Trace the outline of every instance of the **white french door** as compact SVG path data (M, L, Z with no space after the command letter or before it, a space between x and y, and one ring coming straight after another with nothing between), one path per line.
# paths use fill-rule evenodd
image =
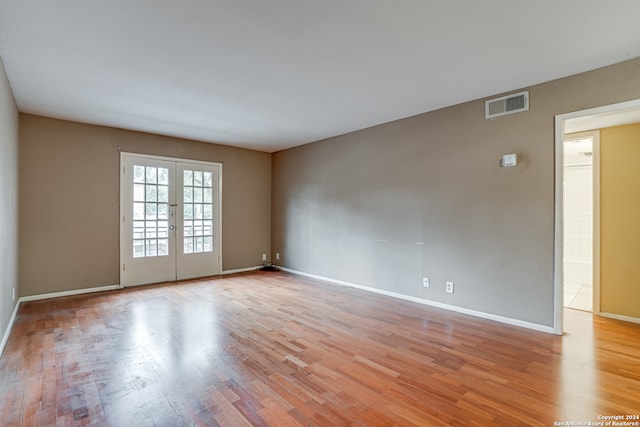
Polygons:
M127 153L121 153L121 201L120 205L121 227L120 249L121 257L121 286L128 286L185 279L220 274L220 225L221 217L220 195L221 177L220 164L199 162Z
M219 165L187 163L176 163L178 212L177 216L178 224L176 231L178 246L176 252L176 278L180 280L189 278L206 276L220 273L219 252L220 246L215 238L221 234L215 222L220 218L219 206Z

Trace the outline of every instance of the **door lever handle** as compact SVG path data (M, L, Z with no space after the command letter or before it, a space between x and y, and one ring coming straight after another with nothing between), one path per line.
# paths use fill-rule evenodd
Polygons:
M171 207L176 207L179 205L176 203L174 204L170 204Z

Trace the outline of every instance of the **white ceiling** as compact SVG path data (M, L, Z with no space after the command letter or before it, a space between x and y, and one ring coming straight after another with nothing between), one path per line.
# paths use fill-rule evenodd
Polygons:
M26 0L0 0L0 53L21 112L238 146L271 152L474 99L489 96L640 56L640 0L547 0L525 1L501 0L321 0Z
M584 166L593 164L593 139L586 137L584 138L571 140L564 143L564 166Z

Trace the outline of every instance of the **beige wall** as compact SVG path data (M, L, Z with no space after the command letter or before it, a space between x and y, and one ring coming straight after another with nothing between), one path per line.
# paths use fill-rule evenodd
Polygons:
M108 285L119 283L119 147L124 151L223 163L223 203L222 207L223 271L260 265L262 253L270 250L271 154L212 144L21 114L20 119L20 272L21 294L25 296Z
M3 224L0 228L0 341L5 336L5 332L17 301L13 299L13 290L18 287L18 112L14 99L4 68L3 62L0 57L0 224Z
M291 269L546 326L553 327L554 181L554 115L640 98L640 60L631 60L623 63L530 87L530 111L487 121L483 118L484 102L478 100L276 153L273 157L272 250L281 253L281 264ZM498 168L499 157L506 153L517 153L521 160L516 168ZM455 281L455 294L447 294L444 290L446 280ZM431 277L431 288L422 288L422 275Z
M601 221L601 312L640 318L640 253L638 245L640 241L640 123L604 129L600 131Z

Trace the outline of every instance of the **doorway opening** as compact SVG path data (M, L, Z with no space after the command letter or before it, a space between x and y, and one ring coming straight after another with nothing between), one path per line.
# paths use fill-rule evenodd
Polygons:
M640 100L635 100L555 116L555 200L554 267L554 333L560 335L564 334L563 321L563 312L565 308L565 277L571 277L565 262L565 256L570 248L565 247L565 229L570 227L566 222L565 213L565 139L571 139L572 134L640 122ZM593 181L594 185L593 198L593 208L592 284L592 314L600 314L600 242L599 185L599 139L595 138L593 148ZM567 256L568 261L571 257Z
M594 266L594 246L598 246L598 241L593 238L598 235L593 230L599 226L593 219L597 217L599 194L599 180L596 180L599 161L599 131L590 131L580 133L566 134L564 140L564 194L563 207L564 237L563 241L564 249L563 267L564 271L563 289L564 293L564 307L592 312L593 308L593 302Z

